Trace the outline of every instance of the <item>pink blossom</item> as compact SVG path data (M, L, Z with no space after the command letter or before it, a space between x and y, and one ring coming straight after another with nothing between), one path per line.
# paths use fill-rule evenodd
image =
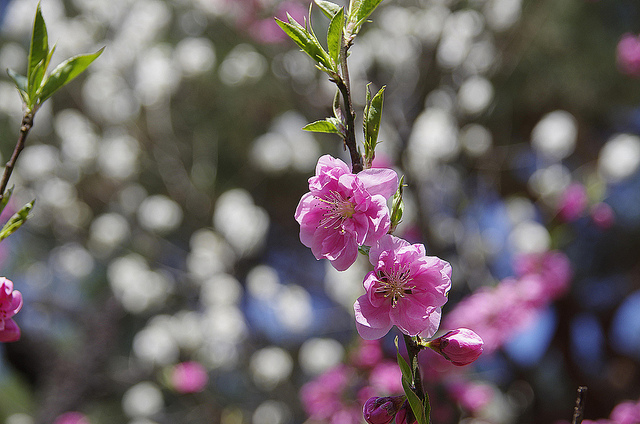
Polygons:
M483 350L483 341L474 331L464 328L460 328L448 332L442 336L429 342L429 347L439 353L453 364L457 366L462 366L467 365L475 361L481 354Z
M568 186L566 190L561 194L557 208L560 219L566 222L571 222L581 217L588 204L588 196L585 187L579 183L575 183Z
M208 382L208 375L206 370L203 365L194 361L178 363L173 369L170 376L171 384L176 391L180 393L193 393L203 391Z
M640 77L640 37L626 32L621 38L616 49L618 67L621 72L632 77Z
M382 337L395 325L404 333L413 336L420 334L428 339L437 331L440 322L441 308L447 301L447 294L451 286L451 265L437 257L427 256L424 246L420 244L411 244L404 240L390 235L385 235L371 249L368 256L375 270L366 275L364 282L366 294L357 299L354 306L357 330L362 338L370 340Z
M23 303L22 294L18 291L13 289L13 283L4 277L0 277L0 342L10 342L17 341L20 337L20 330L19 328L12 318L21 308Z
M592 208L591 213L591 217L595 225L601 229L606 230L613 226L615 222L615 214L611 206L603 202L595 204Z
M309 179L310 192L302 196L294 217L300 224L300 239L305 246L310 247L316 259L327 258L337 270L344 271L355 262L358 254L358 247L364 245L371 246L387 232L390 226L390 219L386 201L397 190L398 182L396 171L388 169L368 169L352 175L348 166L341 160L325 155L319 159L316 169L316 175Z
M53 424L90 424L90 422L86 416L82 413L73 411L74 412L68 412L64 413L56 418Z

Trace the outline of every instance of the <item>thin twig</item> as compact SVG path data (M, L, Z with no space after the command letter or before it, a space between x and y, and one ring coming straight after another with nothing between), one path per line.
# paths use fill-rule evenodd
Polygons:
M20 129L20 134L12 155L9 161L6 163L5 168L0 185L0 202L4 195L6 188L20 152L23 150L26 140L28 134L33 125L35 111L28 111L23 117Z
M351 42L343 38L339 58L342 73L341 78L337 78L336 83L343 97L344 109L344 117L346 121L346 133L344 139L345 145L349 150L352 166L352 171L354 174L362 171L364 167L362 157L358 152L355 133L355 112L352 104L350 88L349 73L347 63L347 55Z
M587 390L587 386L579 386L577 392L577 397L576 402L573 413L572 424L581 424L583 420L584 411L585 407L585 402Z

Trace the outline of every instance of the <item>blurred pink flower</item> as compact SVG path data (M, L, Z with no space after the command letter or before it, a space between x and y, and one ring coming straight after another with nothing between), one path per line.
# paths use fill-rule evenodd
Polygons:
M472 328L484 341L483 349L486 354L492 353L519 331L525 328L538 314L541 308L549 299L544 290L544 284L538 274L528 274L519 279L508 278L499 283L495 288L482 288L456 305L447 315L444 325L449 328L464 327Z
M316 176L309 178L310 192L304 195L300 201L294 217L300 224L300 239L305 246L310 247L316 259L327 258L337 270L342 271L350 267L356 260L358 253L358 247L364 245L371 246L388 231L390 224L389 212L386 201L397 189L398 179L395 171L388 169L368 169L353 175L345 162L325 154L319 159L316 169Z
M343 399L343 394L349 387L354 372L346 366L342 365L331 369L314 380L305 384L300 391L300 397L304 408L310 418L314 420L320 420L333 423L357 424L361 422L362 418L362 409L360 405L354 401L349 402Z
M370 368L376 366L383 358L383 352L379 340L369 340L359 339L360 341L358 346L350 353L350 361L355 367Z
M21 308L23 304L22 294L18 290L13 290L13 283L4 277L0 277L0 342L10 342L17 341L20 337L20 330L19 328L12 318Z
M559 216L562 221L571 222L581 217L588 204L588 196L585 187L579 183L573 183L575 184L570 184L560 196L558 205L557 206Z
M614 225L615 221L615 214L611 206L603 202L595 204L592 208L591 213L591 217L595 225L600 228L604 230L608 229Z
M170 377L172 387L179 393L193 393L203 391L208 382L208 376L207 371L203 365L194 361L189 362L183 362L178 364L173 367Z
M82 413L73 411L74 412L68 412L64 413L56 418L53 424L90 424L90 422L86 416Z
M494 398L494 389L490 386L486 384L473 382L460 381L450 385L448 388L449 392L453 399L460 403L463 408L472 413L481 409L489 403Z
M439 353L453 364L457 366L462 366L467 365L473 362L482 354L483 348L483 341L474 331L464 328L460 328L448 332L442 336L429 342L429 347Z
M285 1L277 5L276 10L268 14L269 16L263 19L257 19L253 16L254 20L245 23L252 38L258 42L268 44L281 42L289 38L286 34L277 24L274 19L274 16L283 21L287 22L287 14L291 15L298 23L303 21L309 9L296 1Z
M446 262L436 257L426 255L425 247L420 244L410 244L405 240L385 234L370 250L369 259L375 270L367 274L363 283L367 294L358 297L354 305L357 330L362 338L371 340L383 337L395 324L403 333L414 336L419 334L426 338L430 337L437 331L440 322L441 308L447 301L447 294L451 286L451 266Z
M617 64L620 71L625 74L634 77L640 77L640 37L629 33L623 35L618 43L616 51L617 57Z
M620 424L636 424L640 423L640 402L626 401L617 405L612 411L609 418L613 423Z
M400 393L403 391L401 370L396 362L391 360L384 360L377 365L371 372L369 375L369 383L381 393L393 394L394 393Z
M549 251L547 252L522 255L516 258L514 264L514 268L517 276L521 278L527 275L536 275L541 278L537 281L540 285L538 294L540 297L538 300L542 305L563 295L568 291L572 277L572 271L569 259L562 251Z

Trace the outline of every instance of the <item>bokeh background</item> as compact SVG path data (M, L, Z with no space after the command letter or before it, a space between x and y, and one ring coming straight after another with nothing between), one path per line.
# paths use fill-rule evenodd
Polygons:
M0 420L8 424L59 423L109 424L218 423L231 424L360 423L362 398L400 393L392 333L378 343L359 343L352 316L353 301L363 292L362 279L369 265L363 257L349 271L338 273L300 244L293 212L320 155L330 153L348 160L336 136L306 134L300 127L329 115L335 88L272 22L286 11L302 21L309 2L293 0L41 0L56 61L107 46L88 71L48 101L40 111L11 181L15 186L13 210L36 197L34 215L23 228L0 245L1 270L23 294L26 304L15 318L23 333L21 341L0 346ZM397 233L453 264L453 287L443 315L485 333L488 350L472 367L454 369L426 354L422 361L436 423L551 423L570 419L578 385L588 385L586 418L607 418L617 403L640 399L640 108L640 38L640 5L635 1L533 0L384 0L357 38L349 59L354 99L360 119L367 82L386 89L377 166L393 166L407 181L405 217ZM36 0L5 0L0 3L0 68L24 72ZM22 110L18 94L6 76L0 80L0 152L6 161L16 142ZM315 8L312 14L316 34L325 33L328 22ZM521 255L533 255L536 281L522 268Z

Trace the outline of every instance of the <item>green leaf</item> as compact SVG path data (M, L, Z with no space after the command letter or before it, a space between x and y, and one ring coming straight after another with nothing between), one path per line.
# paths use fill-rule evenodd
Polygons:
M365 160L369 168L375 156L375 148L378 143L378 137L382 113L385 85L380 89L375 96L371 99L369 90L370 84L367 84L367 102L364 113L364 132L365 138L364 142L365 150Z
M393 232L402 219L404 207L403 198L404 174L400 180L398 188L396 192L393 197L392 208L390 216L391 224L390 228L389 233Z
M287 14L289 22L284 22L276 18L276 21L283 30L296 44L316 62L328 70L333 70L333 66L328 54L313 35L298 23L289 15Z
M344 9L342 7L332 19L328 28L327 39L329 54L334 63L336 68L339 66L339 57L342 44L344 23Z
M354 25L354 29L352 30L352 34L357 34L361 26L364 22L381 2L383 0L352 0L350 4L348 18L348 22Z
M29 102L27 105L29 109L32 109L35 104L37 98L37 94L42 83L42 80L44 76L45 68L44 69L46 58L45 58L39 62L33 70L30 76L28 83L28 94Z
M35 203L35 200L32 201L24 206L16 213L9 220L0 231L0 241L3 240L13 233L27 220L29 212L31 211Z
M339 133L338 125L336 121L339 121L335 118L328 118L325 120L321 120L310 123L303 127L302 129L306 131L316 132L323 133Z
M38 102L41 103L51 96L57 90L68 83L81 73L103 52L104 47L93 54L79 55L71 58L58 65L44 83L41 90L38 98Z
M324 14L330 19L333 19L336 13L343 9L342 7L337 4L328 1L322 0L315 0L315 2L319 7Z
M418 396L413 390L409 382L404 378L402 380L402 385L409 404L418 424L429 424L425 413L426 408L424 407L422 402Z
M2 212L8 203L12 195L14 189L14 185L12 187L6 190L1 200L0 201L0 213L2 213Z
M27 90L28 82L26 77L17 73L10 69L6 69L9 76L13 81L20 94L22 98L24 103L27 104L28 102L28 94Z
M38 3L33 27L28 62L27 79L30 83L32 80L32 76L39 63L45 60L49 52L48 45L48 38L46 26L41 11L40 3Z
M400 355L399 351L398 340L398 336L396 336L394 341L395 343L397 354L397 361L402 373L403 378L408 380L406 381L410 382L414 380L413 379L411 369L409 365L404 358Z

